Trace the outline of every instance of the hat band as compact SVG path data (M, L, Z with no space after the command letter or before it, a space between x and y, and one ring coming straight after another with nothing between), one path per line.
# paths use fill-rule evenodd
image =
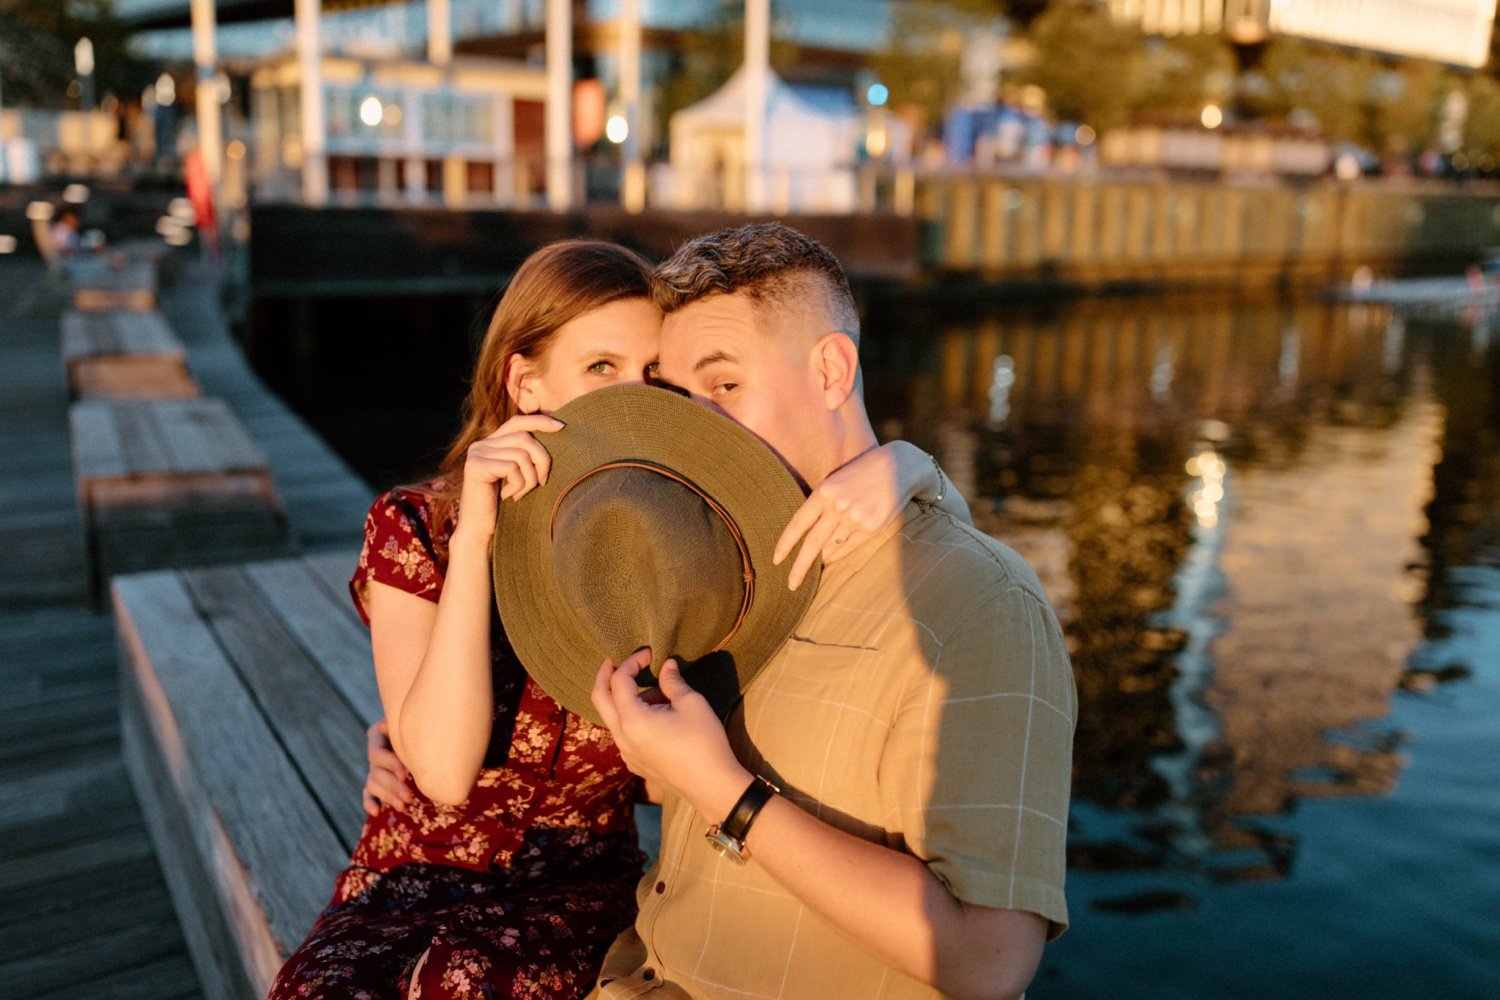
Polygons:
M740 610L731 628L709 652L723 649L743 625L753 604L755 576L749 552L743 537L735 522L721 504L691 481L667 468L653 463L636 460L622 460L602 464L582 474L561 490L554 502L548 524L550 541L555 541L555 525L562 503L571 491L591 476L608 470L624 468L639 468L662 475L685 486L701 499L720 518L736 545L741 558L744 592Z

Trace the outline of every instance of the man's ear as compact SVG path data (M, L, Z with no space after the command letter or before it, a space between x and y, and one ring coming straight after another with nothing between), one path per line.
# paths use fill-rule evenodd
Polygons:
M505 381L507 393L515 405L518 412L525 413L536 413L539 408L531 384L535 371L535 364L523 355L517 353L511 355L506 364Z
M813 348L814 367L820 377L826 405L831 410L839 408L855 390L858 381L859 363L857 347L850 336L840 331L830 331L818 339Z

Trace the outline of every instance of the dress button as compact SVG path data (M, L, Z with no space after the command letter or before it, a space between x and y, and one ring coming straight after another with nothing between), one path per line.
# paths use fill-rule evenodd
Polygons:
M653 968L647 967L641 972L641 978L645 981L649 981L654 980L656 973Z
M658 881L655 886L655 892L659 894L665 893L666 885L664 881Z

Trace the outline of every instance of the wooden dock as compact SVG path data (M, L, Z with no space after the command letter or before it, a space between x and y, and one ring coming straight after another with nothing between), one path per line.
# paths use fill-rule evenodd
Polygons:
M0 814L0 976L7 997L188 998L202 995L123 764L120 749L119 663L111 614L91 608L68 437L68 394L60 352L59 318L69 304L69 291L37 261L0 257L0 460L0 531L6 539L6 572L0 575L0 709L6 717ZM162 311L187 348L190 364L206 392L225 400L265 454L301 548L313 552L356 549L371 490L249 372L220 315L217 276L206 266L187 259L164 263L160 293Z

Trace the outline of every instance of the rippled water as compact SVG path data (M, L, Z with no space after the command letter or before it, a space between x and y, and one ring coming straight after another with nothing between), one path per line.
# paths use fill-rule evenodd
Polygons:
M1380 309L1197 298L1098 300L1055 309L982 308L948 322L897 307L868 338L870 391L885 434L903 434L936 450L974 505L977 521L1031 559L1058 607L1071 639L1080 696L1068 886L1073 926L1046 954L1032 997L1500 997L1500 354L1485 318L1407 322Z
M1500 335L1485 317L1405 321L1381 309L1224 297L1102 299L1048 307L976 303L931 308L885 293L865 302L868 400L882 435L905 435L935 452L971 502L977 523L1023 552L1037 569L1069 631L1080 695L1068 888L1073 927L1048 949L1031 998L1500 997ZM294 372L288 349L261 335L262 369L373 483L415 475L452 427L475 303L424 304L411 318L429 331L416 354L404 319L384 304L363 320L349 303L328 310L364 337L361 355L331 337L303 349Z

